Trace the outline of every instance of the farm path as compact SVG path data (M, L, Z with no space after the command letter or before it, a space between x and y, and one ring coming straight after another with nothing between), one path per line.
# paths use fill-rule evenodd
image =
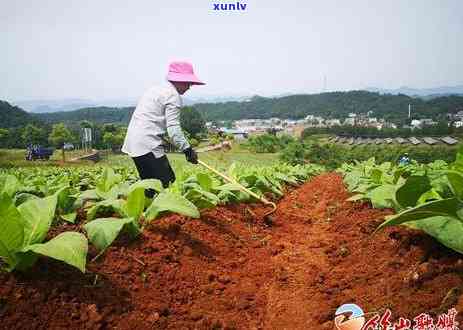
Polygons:
M264 329L311 329L320 328L333 329L332 317L334 310L341 304L348 301L341 299L329 299L335 297L341 283L336 284L332 287L325 286L325 282L337 266L329 261L334 255L343 254L347 256L348 250L344 244L348 241L348 237L339 237L333 229L336 225L332 222L343 210L352 208L352 204L345 200L350 196L343 187L342 179L338 174L331 173L317 177L300 188L288 194L279 202L278 211L275 216L277 220L276 233L273 237L273 244L284 248L282 252L272 257L271 262L277 275L275 280L269 286L267 308L264 323ZM368 215L368 219L381 219L384 212L374 210Z
M390 210L374 210L366 203L348 203L349 193L345 190L341 176L335 173L325 173L287 193L279 202L271 224L261 218L266 210L259 204L241 204L215 208L201 212L201 219L191 219L177 215L169 215L150 224L139 239L132 241L122 237L95 262L89 262L85 275L66 265L49 259L41 259L30 273L0 274L0 329L273 329L333 329L334 310L343 303L356 303L367 312L381 312L388 308L392 310L394 319L400 316L411 318L423 312L440 313L453 306L462 311L463 301L457 293L461 291L463 270L453 266L463 265L460 256L444 248L425 234L404 228L391 228L372 236L373 231ZM96 251L90 250L88 261L96 255Z
M388 308L393 312L392 319L396 320L400 316L412 319L425 311L435 317L453 307L463 313L463 296L459 296L463 288L461 260L460 256L442 246L424 233L399 227L391 228L373 235L375 229L392 210L374 210L366 203L353 203L346 201L350 195L344 187L341 177L333 172L319 176L284 197L278 205L277 224L273 244L286 247L283 252L271 258L273 267L281 276L269 285L267 306L264 322L264 329L332 329L335 309L345 303L356 303L365 311L382 313ZM458 320L463 321L461 314Z

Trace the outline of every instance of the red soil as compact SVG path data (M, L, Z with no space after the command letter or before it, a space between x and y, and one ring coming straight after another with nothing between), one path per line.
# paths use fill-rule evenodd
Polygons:
M460 256L445 248L423 233L400 227L388 229L372 236L374 229L390 211L372 209L368 204L347 202L348 195L339 175L332 173L319 176L288 194L279 202L271 224L260 217L265 211L260 205L235 205L204 211L200 219L189 219L175 214L156 221L147 228L142 237L132 242L121 239L96 261L88 263L86 275L70 267L49 259L41 259L30 273L0 274L0 329L302 329L333 329L334 310L343 303L356 303L366 312L382 312L387 308L391 309L395 318L401 316L412 318L423 312L435 315L455 306L461 312L463 300L460 296L463 266ZM96 253L90 251L89 261Z

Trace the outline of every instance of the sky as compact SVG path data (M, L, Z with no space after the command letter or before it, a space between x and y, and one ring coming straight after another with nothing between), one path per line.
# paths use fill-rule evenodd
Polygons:
M185 60L193 63L196 73L207 85L194 87L184 96L197 97L215 95L278 95L290 93L317 93L325 91L362 89L366 87L395 88L405 86L423 88L463 84L463 0L352 0L348 1L274 0L138 0L77 0L0 0L0 100L22 100L79 98L96 100L137 98L150 86L164 81L168 63L173 60ZM246 4L246 9L238 11L214 11L214 4L237 3Z

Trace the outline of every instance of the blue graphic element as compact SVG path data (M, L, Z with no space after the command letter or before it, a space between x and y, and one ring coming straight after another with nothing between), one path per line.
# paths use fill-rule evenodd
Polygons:
M335 314L336 316L341 314L348 313L352 313L350 317L350 319L352 319L364 316L364 312L363 311L358 305L354 304L343 304L336 310Z

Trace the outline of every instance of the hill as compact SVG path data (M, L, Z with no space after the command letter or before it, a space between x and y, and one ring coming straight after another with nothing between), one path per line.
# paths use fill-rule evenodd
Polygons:
M269 118L273 117L286 118L303 118L309 114L327 117L347 117L350 112L361 113L373 112L373 116L382 117L395 122L400 122L406 119L408 115L408 104L412 104L412 113L414 118L427 118L442 119L450 112L456 112L463 109L463 96L451 96L439 97L426 101L420 98L414 98L403 94L395 95L363 91L352 91L348 92L335 92L306 95L293 95L281 97L270 98L255 96L248 100L239 102L235 101L216 103L200 103L193 105L207 121L232 120L256 118ZM59 122L75 122L87 120L97 123L128 123L134 108L130 107L121 108L101 107L79 109L74 111L39 114L33 115L48 123Z
M379 88L371 87L366 88L367 91L376 92L383 94L395 94L393 95L403 94L416 97L421 97L425 99L429 99L441 96L458 95L463 95L463 85L458 85L456 86L446 86L431 88L426 88L420 89L404 86L397 89L383 89Z
M128 124L134 109L134 107L117 108L107 107L92 107L72 111L35 114L33 116L47 123L57 123L55 122L74 123L86 120L99 124L110 123L119 123Z
M438 97L428 101L401 94L397 95L386 94L364 91L352 91L348 92L336 92L306 95L294 95L278 98L253 97L249 102L231 102L212 104L196 104L195 108L201 112L206 120L233 120L251 118L268 118L272 117L289 118L302 118L310 114L326 117L347 117L350 112L361 113L373 112L373 116L382 117L394 121L402 121L408 117L408 104L412 105L413 116L419 118L431 117L436 119L445 117L448 112L455 112L463 109L463 96L454 96Z
M9 103L5 101L0 101L0 111L1 117L0 124L0 128L17 128L22 127L30 123L34 124L39 125L41 124L40 119L37 118L20 108L15 106L13 106Z

